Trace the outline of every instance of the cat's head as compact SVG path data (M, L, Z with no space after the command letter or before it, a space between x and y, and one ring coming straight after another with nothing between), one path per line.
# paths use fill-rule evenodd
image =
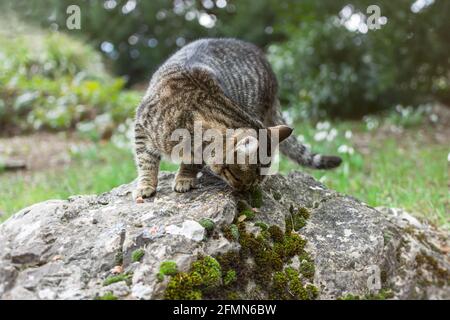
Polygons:
M240 129L235 132L231 138L231 143L224 143L223 150L224 159L219 163L209 163L208 165L212 172L219 176L229 185L235 189L241 191L245 191L262 182L266 175L265 173L271 165L271 146L274 147L279 143L289 137L292 132L291 128L281 124L280 126L270 127L265 130L267 136L263 139L261 134L251 129ZM264 158L260 155L267 155L268 158ZM231 157L234 161L229 161Z

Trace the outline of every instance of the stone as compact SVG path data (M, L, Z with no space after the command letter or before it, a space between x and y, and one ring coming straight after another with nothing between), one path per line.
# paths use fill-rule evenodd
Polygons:
M110 292L120 299L161 299L171 276L158 279L159 267L163 261L174 261L179 271L187 271L199 255L216 255L240 249L239 243L226 239L222 230L239 216L238 203L248 200L246 195L235 192L221 181L205 173L200 178L199 188L180 194L171 190L174 173L160 173L158 190L155 196L140 203L133 201L131 193L136 186L136 182L120 186L100 195L73 196L66 200L51 200L33 205L20 211L0 225L0 299L94 299ZM337 299L351 294L363 297L388 289L394 299L450 299L448 233L437 229L399 209L370 207L354 198L330 190L307 174L294 172L286 176L279 175L269 176L262 186L262 205L252 221L244 221L249 232L259 233L262 229L255 225L256 220L269 226L275 225L284 230L286 217L293 208L307 208L310 214L306 225L297 231L307 242L307 250L314 261L315 271L312 281L319 291L318 299ZM251 280L247 289L239 293L244 298L258 297L267 298L264 294L247 295L257 287ZM211 220L216 225L211 235L198 223L205 218ZM145 253L138 263L131 260L132 253L141 247ZM296 256L289 264L297 269L302 262ZM105 286L105 280L115 276L125 277ZM123 273L112 274L119 265Z
M183 236L194 241L201 241L204 239L205 235L205 230L198 222L191 220L187 220L183 222L182 227L179 227L174 225L170 225L166 227L166 233L170 234Z

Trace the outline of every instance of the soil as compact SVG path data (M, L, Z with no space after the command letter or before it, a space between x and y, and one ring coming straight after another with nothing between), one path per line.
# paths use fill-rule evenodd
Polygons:
M91 143L65 133L50 133L40 132L29 135L0 138L0 159L11 161L25 162L27 172L49 169L52 169L65 166L71 162L71 152L80 148L86 147Z

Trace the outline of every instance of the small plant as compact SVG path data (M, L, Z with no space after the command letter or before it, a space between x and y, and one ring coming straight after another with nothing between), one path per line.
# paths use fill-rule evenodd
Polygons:
M239 231L238 227L234 224L230 224L232 225L226 226L223 229L224 237L231 241L238 241L239 239Z
M104 280L103 285L106 286L111 285L111 284L123 281L125 281L128 285L131 284L131 280L133 275L132 273L126 273L118 275L110 276Z
M293 208L290 209L290 214L286 217L285 222L286 226L286 230L291 230L297 231L304 227L306 225L306 221L309 217L310 215L309 211L305 208L301 207L300 209L296 210Z
M236 272L235 270L228 270L223 278L223 284L226 286L236 281L237 277Z
M240 214L240 216L244 215L246 218L246 220L252 220L255 216L255 211L251 209L247 209L243 210Z
M205 228L205 230L209 233L210 233L214 230L215 226L215 223L210 219L206 218L202 218L199 222L200 225Z
M265 223L260 221L256 221L258 222L255 222L255 226L259 227L260 228L262 229L260 230L266 231L268 229L268 225Z
M161 263L158 274L157 275L157 279L160 281L162 281L166 275L171 276L173 276L177 274L178 273L178 269L176 263L173 261L165 261Z
M98 300L118 300L118 299L112 292L108 292L106 293L102 296L99 296L95 299Z
M131 257L133 262L139 262L145 254L145 253L144 249L140 248L133 251Z
M171 278L167 286L165 294L165 299L174 299L179 300L181 299L196 300L202 299L203 294L202 293L217 287L221 284L221 280L222 276L221 267L217 260L210 256L204 256L206 257L201 257L191 265L191 270L187 273L178 273Z

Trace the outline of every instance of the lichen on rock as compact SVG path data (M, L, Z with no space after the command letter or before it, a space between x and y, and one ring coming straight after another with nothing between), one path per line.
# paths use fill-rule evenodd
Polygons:
M355 297L373 299L450 299L448 243L448 233L438 230L399 210L369 207L359 201L328 189L308 175L296 172L286 176L276 175L268 177L261 188L248 194L236 193L221 181L205 173L200 180L200 187L184 194L173 192L171 186L174 174L160 173L157 195L137 205L130 196L136 182L119 187L100 195L74 196L66 200L51 200L25 208L0 225L0 299L152 299L169 298L212 299L216 298L237 299L333 299ZM173 262L171 271L159 275L164 261ZM253 211L247 215L238 214L248 209Z

